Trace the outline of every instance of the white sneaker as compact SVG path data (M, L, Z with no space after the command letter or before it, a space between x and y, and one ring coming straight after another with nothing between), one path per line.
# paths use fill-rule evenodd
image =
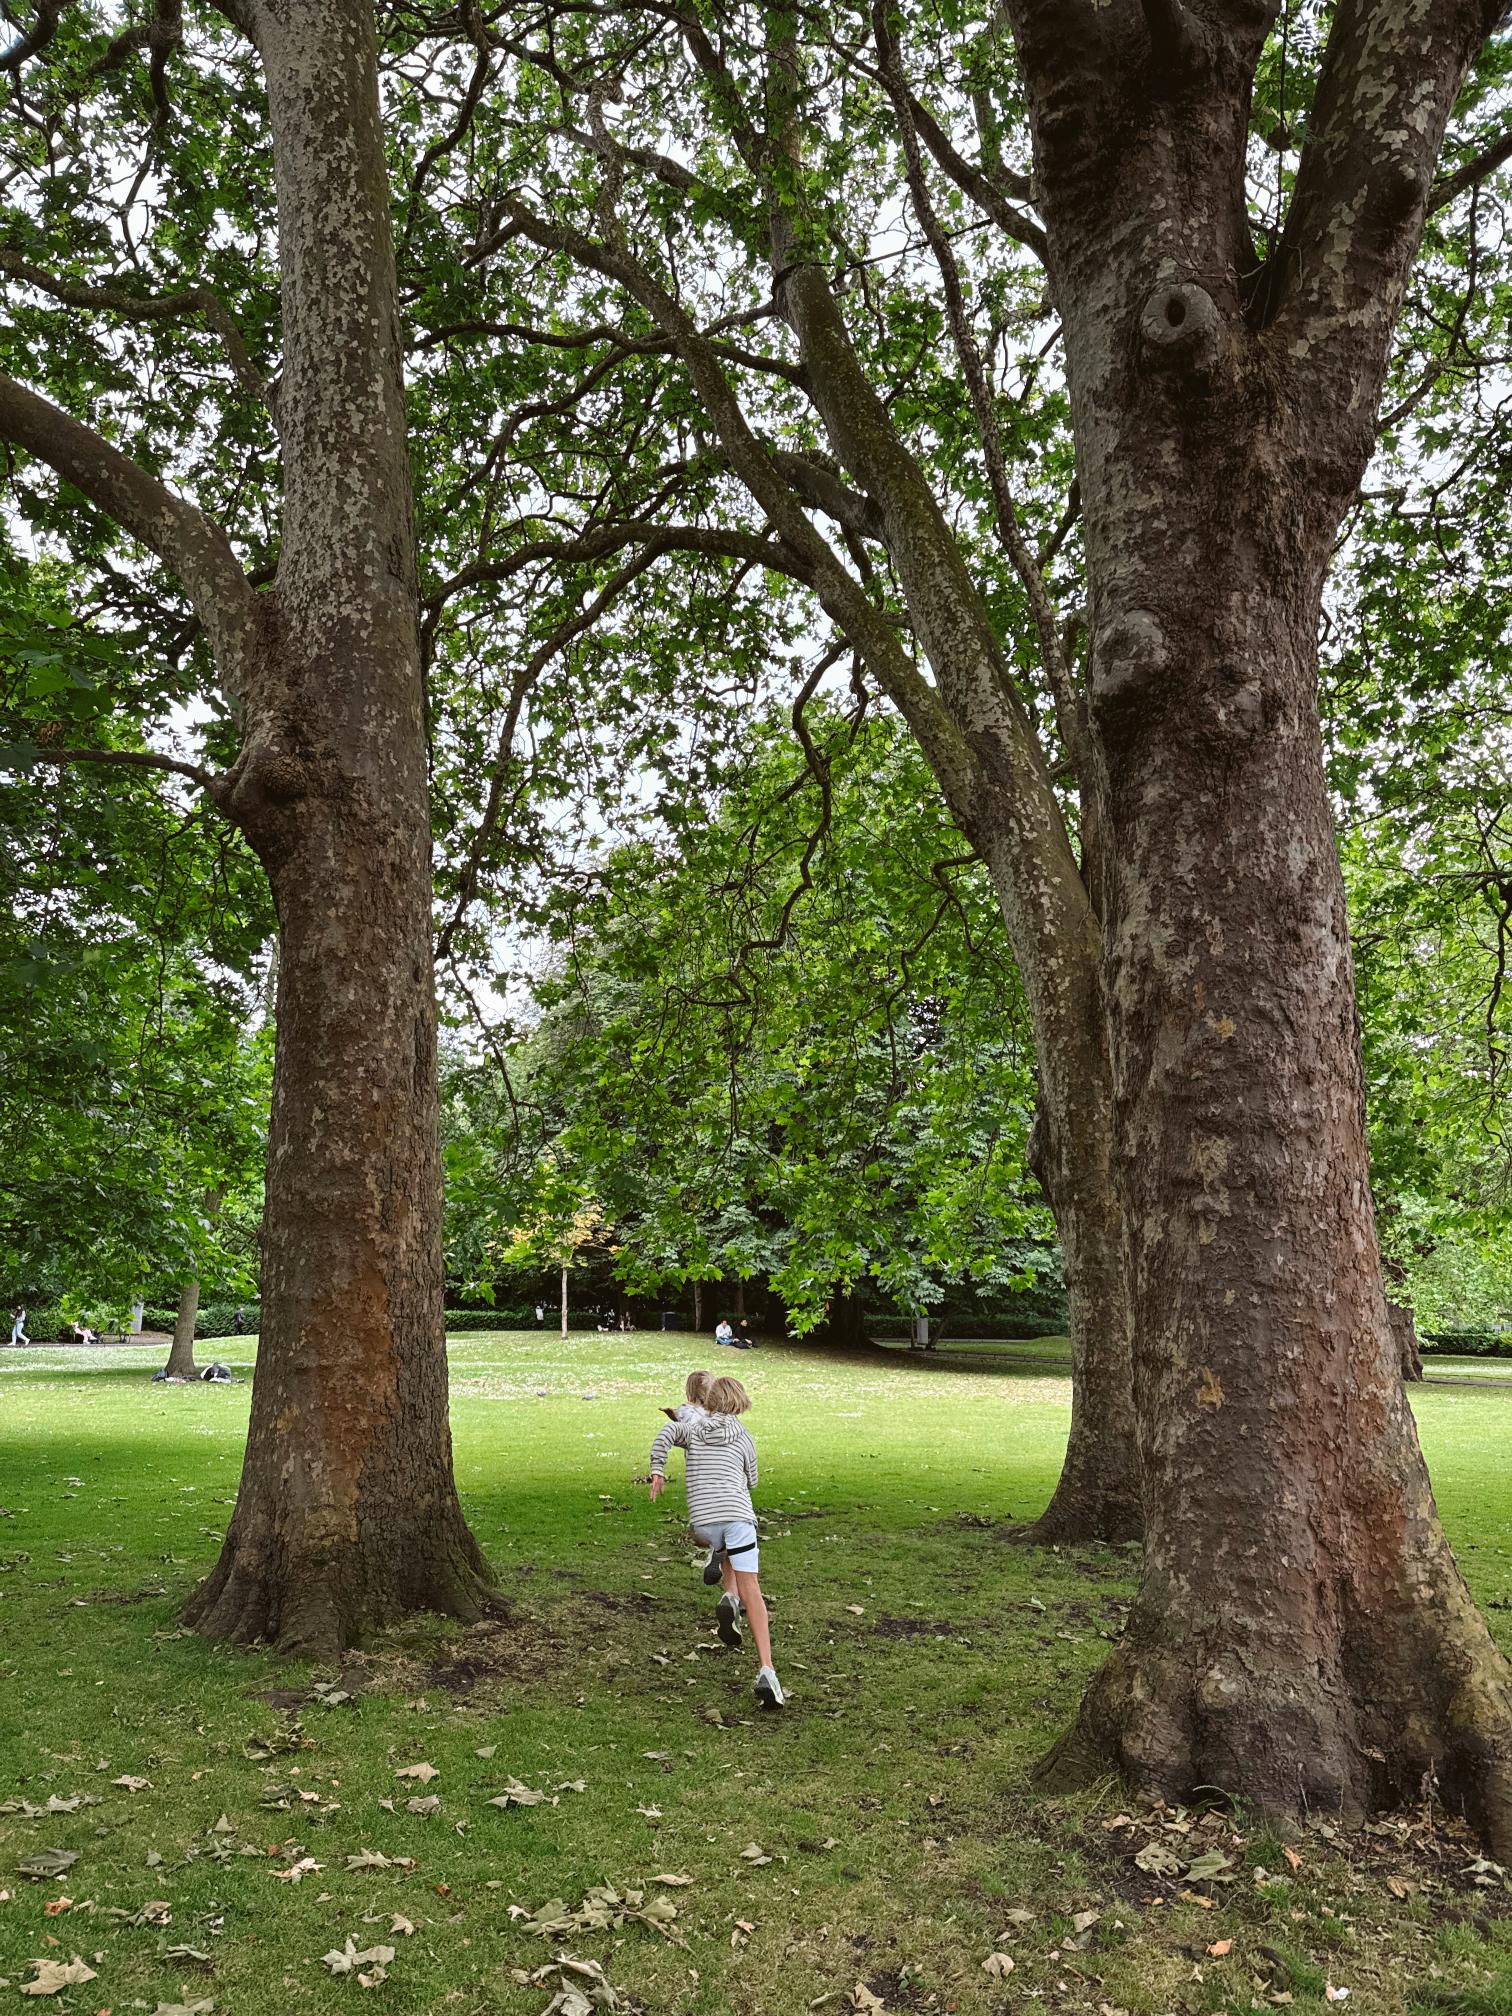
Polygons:
M758 1704L766 1708L777 1709L785 1707L785 1697L780 1683L774 1669L768 1665L759 1670L754 1683L753 1691Z

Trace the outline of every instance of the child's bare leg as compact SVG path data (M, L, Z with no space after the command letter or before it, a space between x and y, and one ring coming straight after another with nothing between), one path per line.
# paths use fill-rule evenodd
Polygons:
M733 1595L738 1594L738 1585L736 1573L727 1557L722 1560L721 1571L721 1585L724 1592Z
M763 1667L773 1667L769 1630L768 1613L756 1574L734 1571L734 1584L755 1640L759 1661Z

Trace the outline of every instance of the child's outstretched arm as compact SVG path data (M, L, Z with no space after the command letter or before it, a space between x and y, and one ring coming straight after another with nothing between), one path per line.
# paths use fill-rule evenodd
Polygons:
M683 1423L673 1420L660 1430L653 1443L649 1462L650 1478L650 1495L653 1503L659 1497L665 1485L665 1465L672 1446L686 1446L686 1429Z
M741 1447L747 1486L752 1492L756 1489L759 1479L759 1469L756 1447L748 1432L742 1430L743 1438Z

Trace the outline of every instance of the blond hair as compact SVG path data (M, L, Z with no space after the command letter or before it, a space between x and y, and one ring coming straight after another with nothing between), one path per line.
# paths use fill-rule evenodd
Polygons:
M730 1376L721 1376L710 1380L702 1404L712 1414L739 1415L749 1410L751 1403L748 1393L740 1381Z
M685 1383L685 1398L688 1403L700 1406L704 1404L709 1386L712 1382L710 1373L703 1370L694 1370L688 1374Z

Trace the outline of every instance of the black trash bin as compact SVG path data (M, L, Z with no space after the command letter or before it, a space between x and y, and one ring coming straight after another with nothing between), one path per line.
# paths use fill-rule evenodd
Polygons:
M675 1312L664 1310L661 1313L661 1329L666 1330L673 1330L677 1328L677 1320Z

